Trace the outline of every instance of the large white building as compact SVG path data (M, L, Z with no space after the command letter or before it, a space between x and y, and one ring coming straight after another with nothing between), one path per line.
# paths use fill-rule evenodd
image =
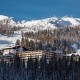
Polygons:
M41 50L37 50L33 51L27 51L21 52L17 52L17 55L22 59L29 60L27 59L31 57L33 59L38 58L39 59L43 57L44 56L46 56L47 59L51 59L54 55L54 52L50 52Z

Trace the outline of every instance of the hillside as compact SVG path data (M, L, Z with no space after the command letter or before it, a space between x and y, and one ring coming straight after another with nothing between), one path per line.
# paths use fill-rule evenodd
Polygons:
M65 16L61 18L53 17L39 20L35 20L29 21L24 20L20 22L21 21L16 22L11 18L13 17L11 17L0 15L0 31L3 27L7 29L6 30L10 29L10 28L15 26L16 27L18 28L19 27L23 28L17 31L14 31L14 34L9 36L3 35L0 33L0 47L1 45L0 49L1 49L9 45L15 45L17 39L21 39L21 32L31 32L32 30L32 32L40 30L52 29L50 30L55 29L68 26L68 27L73 26L71 27L79 26L80 24L80 19L78 18L74 18Z
M43 19L39 20L35 20L27 21L28 20L17 21L17 22L12 19L12 17L11 17L0 15L0 24L6 24L7 23L12 26L20 27L24 27L26 31L27 29L28 31L31 30L41 30L50 29L54 29L63 27L68 26L72 26L72 27L80 25L80 19L78 18L69 17L65 16L60 18L54 17ZM8 20L8 21L7 22L7 20Z

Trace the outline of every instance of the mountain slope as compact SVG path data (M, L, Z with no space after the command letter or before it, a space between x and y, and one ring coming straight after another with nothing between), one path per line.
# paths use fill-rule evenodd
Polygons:
M53 29L67 26L71 26L74 27L80 25L80 19L76 18L68 17L65 16L61 18L53 17L40 20L24 21L22 21L16 24L18 25L15 26L20 27L25 27L26 29L33 30L40 30L49 29Z
M3 25L5 25L4 27L7 27L5 26L15 27L13 26L20 27L24 28L18 31L15 31L13 35L9 36L5 36L0 34L0 49L2 49L7 46L10 45L15 45L17 39L21 39L21 31L25 32L30 31L36 31L41 30L52 29L50 30L63 27L67 26L71 26L74 27L80 25L80 19L78 18L66 17L66 16L61 18L53 17L40 20L24 21L26 20L24 20L20 22L21 21L15 22L11 17L0 15L0 27L1 29L1 25L3 28L2 24ZM7 25L5 24L9 24Z
M32 29L32 31L37 30L52 29L68 26L74 26L72 27L80 25L80 19L78 18L74 18L65 16L61 18L53 17L39 20L35 20L29 21L23 20L20 22L21 21L16 22L11 18L13 17L11 17L0 15L0 24L5 25L7 23L12 26L20 27L24 27L25 30L31 31Z
M4 26L8 24L9 25L12 27L16 25L16 22L11 18L13 17L3 16L5 15L0 15L0 26L3 25L4 25Z
M80 20L76 18L66 17L67 16L63 17L59 20L59 24L69 26L75 26L80 25Z

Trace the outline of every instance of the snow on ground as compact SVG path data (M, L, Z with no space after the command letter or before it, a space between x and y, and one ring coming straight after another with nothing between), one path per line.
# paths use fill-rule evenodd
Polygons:
M9 36L10 37L6 36L0 35L0 50L4 48L10 46L8 47L15 45L17 39L21 39L21 31L15 31L13 35Z
M70 53L72 54L67 54L64 56L70 56L75 55L75 56L79 55L80 57L80 53Z
M12 19L14 17L3 16L5 15L0 15L0 22L1 20L0 24L6 25L7 21L8 23L11 27L16 26L16 22Z
M76 18L64 16L64 17L61 18L57 20L57 24L63 26L70 26L74 27L80 25L80 19L78 18Z
M53 17L39 20L35 20L29 21L24 20L20 22L19 21L17 22L13 21L13 19L7 16L0 15L0 20L9 19L9 23L7 24L12 25L18 27L22 27L24 28L19 31L15 31L14 34L14 35L7 37L9 36L6 36L0 35L0 49L4 48L5 46L14 45L15 44L17 39L21 39L21 31L24 32L38 32L36 31L41 30L52 29L50 30L54 29L65 26L65 25L68 26L72 25L77 26L75 25L80 25L80 19L76 18L68 17L66 16L61 18ZM34 39L29 39L32 40ZM3 22L5 22L4 20Z
M51 18L50 18L39 20L25 21L24 20L20 22L17 23L16 27L24 27L30 31L39 30L44 30L49 28L50 29L55 29L57 27L53 24L49 22L54 22L58 19L54 17Z
M16 26L19 27L17 26L22 27L24 27L30 30L30 28L33 29L42 30L49 29L47 28L52 29L53 29L66 26L73 26L74 27L80 25L80 19L71 17L69 17L65 16L61 18L53 17L39 20L25 21L24 20L20 22L18 22Z
M80 25L80 19L78 18L69 17L65 16L60 18L54 17L44 19L38 20L32 20L30 21L24 20L16 22L11 18L13 17L3 16L5 15L0 15L0 20L2 20L7 19L5 20L9 19L9 23L8 24L12 26L21 27L27 29L27 31L32 31L41 30L52 29L50 30L54 29L66 26L75 26ZM3 22L5 22L4 20Z
M21 34L22 30L19 31L14 31L14 34L10 36L4 36L0 34L0 50L5 48L9 48L15 46L15 44L18 38L20 41L22 37ZM36 41L34 39L28 38L29 42L31 40ZM27 32L28 31L24 29L23 32ZM37 41L39 41L38 39Z
M0 15L0 20L8 19L8 17L6 16Z

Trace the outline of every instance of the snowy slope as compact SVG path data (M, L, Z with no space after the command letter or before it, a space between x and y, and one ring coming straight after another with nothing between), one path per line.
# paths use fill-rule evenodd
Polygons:
M15 44L18 39L21 40L22 39L21 32L22 31L14 31L14 34L10 36L5 36L0 34L0 50L6 48L6 47L10 47L15 46ZM30 38L27 40L31 40L35 41L36 40ZM38 41L39 41L39 40L38 39Z
M24 27L30 30L41 30L49 28L54 28L52 29L56 28L55 24L52 24L50 23L51 21L54 22L58 19L55 17L51 17L53 18L50 18L39 20L26 21L17 22L19 23L15 26L19 27L18 26L20 27Z
M0 15L0 21L6 19L8 19L8 16L6 16Z
M74 27L80 25L80 19L76 18L74 18L65 16L61 18L53 17L40 20L24 21L24 20L20 22L18 22L16 26L19 27L24 27L29 30L39 30L50 29L54 29L67 26L71 26Z
M80 19L78 18L74 18L65 16L61 18L53 17L39 20L35 20L29 21L24 20L20 22L21 21L15 22L11 17L0 15L0 23L1 25L5 25L8 19L8 24L12 26L20 27L24 28L19 31L15 31L13 35L14 36L11 36L7 37L9 36L0 35L0 49L2 49L7 46L14 45L15 45L17 39L21 39L21 34L22 30L24 32L30 31L34 32L40 30L52 29L50 30L54 29L67 26L74 26L72 27L79 25L80 25Z
M26 30L29 31L40 30L49 29L53 29L67 26L74 26L72 27L80 25L80 19L78 18L69 17L65 16L60 18L54 17L44 19L38 20L33 20L29 21L23 20L20 22L21 21L16 22L11 18L13 17L11 17L0 15L0 21L4 21L0 23L1 24L6 24L6 21L4 20L8 20L8 24L12 26L21 27L22 27Z
M80 20L76 18L66 17L67 16L63 17L58 21L59 23L60 24L66 26L75 26L80 25Z
M0 15L0 25L4 25L8 24L12 27L16 25L16 22L11 18L13 17L3 16L5 15Z
M6 36L0 35L0 50L6 47L15 45L17 39L21 39L21 31L16 31L15 30L14 35L8 36L10 37Z

